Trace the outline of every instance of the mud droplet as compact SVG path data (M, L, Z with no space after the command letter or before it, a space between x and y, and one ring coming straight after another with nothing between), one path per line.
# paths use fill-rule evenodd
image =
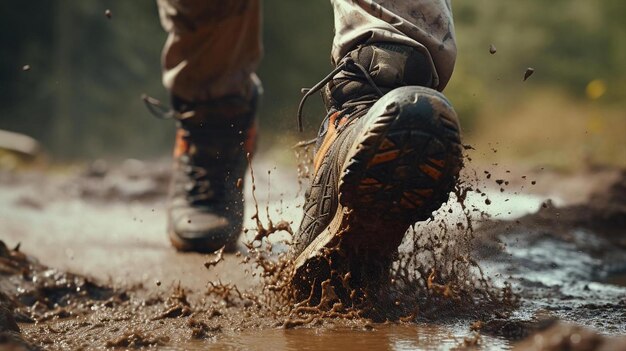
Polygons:
M483 322L481 321L476 321L470 325L470 330L474 331L478 331L482 329L483 327Z
M494 46L496 45L490 44L489 49L490 54L492 54L492 55L496 53L497 51L496 47Z
M241 189L242 185L243 185L243 181L242 178L238 178L237 181L236 185L237 189Z
M209 269L211 267L216 265L223 260L223 254L225 247L226 246L222 246L221 248L214 253L212 258L208 260L204 263L205 268Z
M156 280L155 283L157 286L161 286L161 281L160 280Z
M531 184L534 185L536 184L536 181L531 181Z
M113 18L112 17L112 12L108 9L106 9L104 13L105 16L109 19Z
M489 199L485 199L485 203L486 205L490 205L491 204L491 200Z
M525 72L524 76L523 81L525 81L531 76L532 76L535 71L534 68L528 67Z

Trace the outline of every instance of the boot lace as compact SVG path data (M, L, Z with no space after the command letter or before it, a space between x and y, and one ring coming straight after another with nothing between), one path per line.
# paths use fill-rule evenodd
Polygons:
M223 187L214 187L212 179L217 175L229 174L231 171L236 172L237 167L227 153L232 149L236 150L242 139L242 135L234 136L229 133L214 131L209 128L199 129L186 125L185 121L196 115L193 111L180 112L163 104L160 100L144 94L142 98L148 110L155 118L167 120L175 119L183 132L182 138L189 146L179 158L179 171L185 176L176 181L174 190L177 195L185 196L188 202L195 205L209 205L224 195ZM211 147L211 145L220 145L219 150ZM189 151L194 148L194 152ZM203 154L198 155L199 151Z
M372 104L384 95L380 88L376 84L367 69L350 57L346 55L340 62L337 67L319 82L312 87L302 89L303 96L298 107L297 119L298 131L303 132L303 110L305 103L309 97L320 90L340 72L344 70L355 72L355 70L349 68L355 68L362 76L375 90L377 96L363 96L362 98L344 103L340 112L343 114L349 113L348 122L363 115ZM327 118L338 110L331 109L325 117ZM306 144L312 143L312 141L303 143ZM344 126L350 124L345 122Z

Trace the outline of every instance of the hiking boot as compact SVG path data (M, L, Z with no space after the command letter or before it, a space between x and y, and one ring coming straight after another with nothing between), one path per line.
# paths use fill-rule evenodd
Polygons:
M428 219L447 200L455 184L462 165L462 151L458 118L450 103L442 94L428 87L437 85L437 78L426 56L412 47L392 44L376 44L358 48L347 55L332 73L305 94L303 101L316 90L323 88L322 95L328 112L317 137L312 182L306 193L303 218L290 251L295 267L292 283L303 298L310 296L309 291L313 285L327 278L333 268L330 264L338 261L337 254L349 262L351 270L358 269L362 280L372 279L371 275L383 275L387 272L407 229L416 222ZM352 279L358 279L356 273L352 272Z
M256 131L255 117L258 88L252 98L228 97L214 101L199 103L189 103L176 98L173 99L174 114L177 121L176 141L174 151L174 167L170 190L170 200L167 216L169 237L174 247L182 251L212 252L224 247L227 252L236 250L237 241L243 225L243 181L248 164L247 155L252 153L255 147Z

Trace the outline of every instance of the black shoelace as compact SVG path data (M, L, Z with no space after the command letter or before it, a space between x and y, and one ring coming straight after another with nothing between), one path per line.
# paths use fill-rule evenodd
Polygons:
M360 64L356 62L350 57L346 57L340 61L339 65L319 82L310 88L303 88L302 91L304 94L299 104L297 117L299 131L303 132L303 108L306 101L309 97L320 90L339 73L343 70L347 70L353 74L354 70L349 70L350 66L355 67L375 90L377 95L373 96L371 94L363 96L357 100L350 101L343 103L341 111L336 110L333 108L330 109L324 119L323 126L333 113L339 112L345 115L349 115L348 120L336 131L339 133L350 124L351 121L364 115L372 104L376 102L384 94L376 84L368 71ZM299 142L293 148L305 147L316 143L318 138L325 133L327 127L320 131L316 138Z
M203 157L192 154L187 150L179 159L179 172L184 174L184 179L178 179L175 190L177 194L185 196L188 202L198 205L210 205L225 195L223 186L214 187L213 181L216 174L227 174L235 171L236 166L231 159L234 155L227 155L230 148L236 149L238 144L242 142L240 135L233 135L228 133L216 132L207 127L197 131L191 126L185 126L187 120L195 115L194 111L180 112L166 106L157 99L143 94L142 99L150 113L158 119L174 119L184 131L183 138L190 146L203 153ZM216 139L220 140L217 144L224 146L218 150L214 150L209 147L215 143Z
M303 108L306 101L309 97L320 90L340 72L345 69L351 72L354 70L348 70L352 66L362 73L363 76L367 81L375 90L378 95L379 96L369 100L360 99L357 101L345 103L341 106L345 109L340 112L346 112L345 110L363 105L367 106L368 103L374 101L378 98L383 96L384 94L376 84L367 69L366 69L360 64L356 62L350 57L346 57L341 60L337 67L319 82L312 87L302 89L304 95L299 103L297 117L298 129L301 133L303 130ZM337 111L330 111L329 115L335 112ZM355 118L360 116L357 112Z

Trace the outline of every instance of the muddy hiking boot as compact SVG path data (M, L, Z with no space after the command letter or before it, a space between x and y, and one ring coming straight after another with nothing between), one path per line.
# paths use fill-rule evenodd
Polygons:
M361 47L349 53L326 78L305 93L299 112L299 125L301 129L302 106L307 97L320 89L328 113L322 124L316 142L312 182L306 194L303 219L293 241L290 253L295 265L292 282L299 300L311 295L311 288L328 278L337 263L347 264L353 282L384 278L407 229L416 222L428 219L448 199L462 166L459 120L449 101L440 93L427 87L437 85L430 62L421 52L411 47L393 44L378 44Z
M169 204L167 212L168 234L171 242L176 249L183 251L213 252L225 246L225 251L235 251L243 223L243 181L248 163L247 154L254 151L256 139L255 113L260 87L257 87L255 94L250 100L239 97L228 97L213 101L193 104L173 97L173 110L168 115L177 121L176 139L174 150L174 166L169 195ZM151 110L156 109L152 103Z

